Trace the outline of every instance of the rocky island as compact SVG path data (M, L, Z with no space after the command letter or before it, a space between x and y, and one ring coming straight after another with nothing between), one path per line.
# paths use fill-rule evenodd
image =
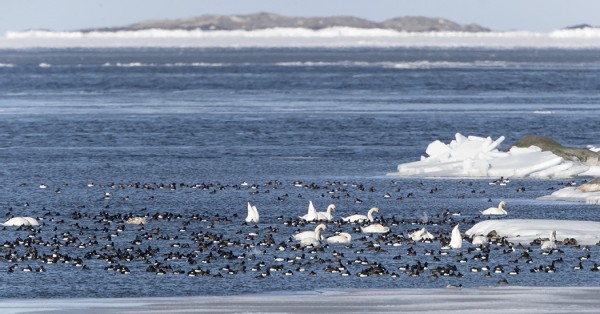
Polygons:
M81 30L85 32L101 32L132 31L154 29L179 30L245 30L249 31L272 28L303 28L315 30L333 27L346 27L366 29L389 29L404 32L489 32L489 29L476 24L462 25L446 19L415 16L406 16L389 19L382 22L376 22L352 16L312 17L291 17L265 12L245 15L205 15L182 19L150 20L122 27L96 28Z

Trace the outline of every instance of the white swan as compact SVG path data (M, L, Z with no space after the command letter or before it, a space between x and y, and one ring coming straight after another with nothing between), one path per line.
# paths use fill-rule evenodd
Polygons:
M462 238L459 230L459 226L458 224L453 228L450 243L450 247L454 249L460 249L462 246Z
M147 218L145 217L136 216L128 218L125 222L127 224L131 224L138 225L142 224L143 225L147 223Z
M251 222L258 223L259 221L259 214L256 206L251 205L248 201L247 210L248 212L245 222L249 223Z
M304 220L309 222L318 220L318 215L312 201L309 201L308 213L305 215L298 217Z
M424 240L427 239L431 240L435 237L424 228L421 229L410 233L409 232L409 237L414 241Z
M29 217L13 217L1 225L6 226L21 226L26 225L38 226L39 224L35 218Z
M324 224L320 224L320 225L316 227L314 231L314 235L312 237L310 236L305 237L299 240L300 241L300 245L305 246L312 245L310 246L315 246L320 245L320 242L323 238L321 234L322 230L326 230L326 226ZM307 231L309 233L313 231Z
M475 245L481 245L485 246L489 244L489 241L487 237L482 235L473 235L472 238L472 244Z
M318 220L325 221L329 221L333 219L333 217L331 213L332 209L334 212L336 208L334 204L330 204L327 208L326 212L317 212L318 218Z
M499 207L491 207L483 211L481 211L481 214L488 215L505 215L508 213L507 212L504 208L505 205L506 207L506 203L505 201L501 201L498 206Z
M321 231L326 229L326 225L324 224L320 224L313 230L315 231L304 231L293 235L294 239L297 240L309 239L311 238L315 239L322 240Z
M551 250L556 249L556 242L555 244L556 238L556 231L554 230L550 233L549 240L541 242L541 249L544 250Z
M384 226L378 223L375 223L365 227L361 227L361 231L364 233L386 233L390 231L389 227Z
M364 215L359 215L357 214L342 218L344 222L360 222L365 221L367 220L371 222L373 221L373 217L372 216L373 212L379 212L379 208L373 207L368 212L366 216Z
M348 233L344 232L340 232L339 235L328 237L326 241L328 242L326 243L347 243L351 242L352 238L352 236Z

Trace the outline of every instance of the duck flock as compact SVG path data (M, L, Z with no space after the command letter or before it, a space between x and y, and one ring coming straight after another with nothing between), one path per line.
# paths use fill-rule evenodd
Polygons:
M262 183L197 183L21 184L18 189L35 201L6 205L2 236L3 242L0 269L6 282L32 284L41 279L47 285L55 284L55 295L63 295L84 277L94 289L81 296L205 294L223 294L283 290L309 290L324 288L449 287L504 285L575 285L599 280L594 273L600 270L598 246L583 246L574 241L558 243L553 233L529 243L512 243L494 233L469 237L464 232L479 221L527 214L512 205L507 212L505 199L532 206L518 197L529 183L528 191L543 191L564 183L524 182L493 186L479 180L420 181L385 178L366 182L326 181L318 183L295 181L269 181ZM165 290L147 290L158 285L165 286Z

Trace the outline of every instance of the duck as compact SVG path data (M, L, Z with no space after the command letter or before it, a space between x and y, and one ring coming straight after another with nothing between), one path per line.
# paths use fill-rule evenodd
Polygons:
M323 221L330 221L334 218L333 217L331 213L332 209L334 212L336 208L334 204L330 204L327 208L326 212L317 212L318 220Z
M343 232L342 232L338 234L339 235L328 237L326 240L327 243L347 243L351 242L352 238L352 237L349 233Z
M308 222L314 221L318 220L318 215L312 201L309 201L309 205L307 214L298 217Z
M257 209L256 206L251 205L250 201L249 203L248 201L247 208L248 213L245 221L247 223L251 223L249 222L258 223L259 221L259 214Z
M555 244L556 238L556 231L554 230L550 233L549 240L543 241L541 244L541 249L544 250L551 250L556 249L556 242Z
M304 239L309 239L311 238L321 240L321 230L326 230L326 225L322 223L317 226L314 230L315 231L304 231L293 235L294 239L300 241Z
M343 218L341 219L345 222L360 222L368 220L368 221L372 222L373 218L372 214L375 212L379 212L379 208L373 207L368 212L366 216L357 214L349 216Z
M491 207L483 211L481 211L481 214L488 215L507 215L507 211L503 208L506 206L506 202L505 201L501 201L498 206L499 207Z

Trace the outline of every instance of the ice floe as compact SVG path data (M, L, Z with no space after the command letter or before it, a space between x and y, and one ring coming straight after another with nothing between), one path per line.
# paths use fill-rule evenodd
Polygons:
M523 147L512 147L509 151L505 152L498 150L498 146L504 141L505 137L501 136L495 140L490 137L464 136L457 132L454 140L446 144L437 139L429 144L426 150L427 157L422 155L421 160L398 165L398 172L389 175L431 177L527 177L543 179L556 178L565 178L597 172L597 166L588 166L576 160L567 160L548 151L543 151L538 146Z
M534 240L540 238L547 238L549 233L556 230L556 241L562 241L567 238L576 240L578 244L587 245L594 245L600 241L600 222L590 221L558 220L532 219L504 219L502 220L488 220L477 223L464 233L469 236L480 235L488 235L491 231L495 231L498 236L505 237L509 241L516 243L529 243Z
M537 198L540 200L561 201L584 202L591 205L600 204L600 192L583 192L574 187L566 187L554 192L550 195L544 196Z

